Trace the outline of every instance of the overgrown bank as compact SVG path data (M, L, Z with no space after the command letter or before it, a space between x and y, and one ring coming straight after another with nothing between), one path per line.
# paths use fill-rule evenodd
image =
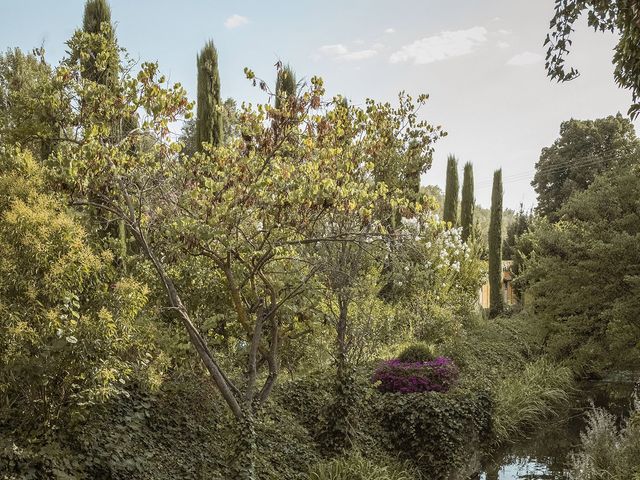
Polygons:
M332 422L335 404L332 371L316 371L282 383L262 411L257 425L258 479L341 479L352 478L427 479L464 478L478 468L481 455L492 445L509 439L546 418L570 388L570 377L565 369L553 366L534 352L527 337L528 320L525 316L480 323L469 331L469 335L448 347L446 353L460 365L460 378L456 387L445 393L380 393L370 381L375 363L362 368L354 373L350 394L358 414L350 428L348 445L339 444ZM99 408L93 408L88 418L78 418L66 431L51 431L35 440L17 432L3 431L0 470L7 479L38 478L118 479L231 478L230 461L235 454L233 419L197 375L181 375L166 381L158 392L123 396Z

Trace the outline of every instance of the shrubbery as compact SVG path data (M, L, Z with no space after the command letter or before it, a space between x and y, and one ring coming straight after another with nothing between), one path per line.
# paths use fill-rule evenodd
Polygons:
M409 363L396 359L385 361L377 368L372 378L379 391L384 392L410 393L427 392L447 392L455 383L458 376L458 370L452 360L446 357L439 357L430 361L421 361Z
M427 474L426 478L433 480L448 478L452 472L463 467L469 456L490 433L491 400L487 394L462 391L457 391L442 395L432 392L412 395L392 394L380 395L376 411L377 415L386 434L389 448L420 467L421 471Z
M399 361L408 363L419 362L425 362L433 360L435 357L435 348L431 345L421 342L410 345L403 349L401 353L397 356Z

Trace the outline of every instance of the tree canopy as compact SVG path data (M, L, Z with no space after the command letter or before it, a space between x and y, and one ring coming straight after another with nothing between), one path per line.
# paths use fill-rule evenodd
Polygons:
M638 160L640 142L637 137L632 123L621 115L617 115L595 120L569 120L561 124L559 138L549 147L544 148L536 165L536 171L532 184L538 196L537 212L553 221L558 218L558 212L573 193L585 190L599 173L609 170L619 164L629 164Z
M611 1L593 0L555 0L555 12L550 22L551 31L547 36L544 43L548 46L546 57L546 69L550 78L560 81L570 81L580 74L574 67L567 69L565 62L572 46L571 38L575 24L582 14L586 14L588 25L596 31L606 32L607 31L619 34L619 40L614 50L612 61L615 67L614 76L616 82L620 87L630 89L634 100L628 112L634 119L640 111L640 23L638 19L638 4L633 0L615 0Z

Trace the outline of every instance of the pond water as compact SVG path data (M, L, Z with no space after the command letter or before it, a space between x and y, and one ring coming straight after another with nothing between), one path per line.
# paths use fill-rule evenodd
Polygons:
M628 382L591 382L581 386L571 402L558 416L553 418L540 430L494 454L483 462L483 471L474 476L474 480L560 480L568 478L568 465L571 451L576 449L580 442L580 433L585 427L586 413L593 405L606 408L621 418L630 405L630 399L633 392L633 384Z

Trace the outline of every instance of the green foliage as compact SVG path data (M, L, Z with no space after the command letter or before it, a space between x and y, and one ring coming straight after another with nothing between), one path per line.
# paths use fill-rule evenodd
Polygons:
M434 359L436 355L435 349L433 345L422 342L418 342L405 347L398 356L399 361L409 363L424 362L429 361Z
M588 413L588 420L586 429L581 435L581 444L578 452L571 458L571 478L583 480L635 480L640 479L640 405L636 398L634 407L625 423L619 428L615 417L603 409L594 409Z
M281 109L282 103L288 100L295 99L297 92L297 84L295 72L293 70L288 64L282 68L278 70L275 91L275 109Z
M389 446L403 458L412 460L421 470L428 473L428 478L436 480L450 478L451 473L463 467L467 455L486 438L489 431L491 402L487 394L456 391L446 394L433 393L399 394L382 394L377 403L377 414L384 429L388 436Z
M416 201L420 201L424 198L420 193L420 178L431 166L435 142L447 133L439 126L435 126L424 120L419 120L415 109L427 103L428 95L421 95L415 100L408 94L401 92L398 97L398 106L393 106L389 103L377 102L371 99L367 100L365 109L368 115L366 128L374 133L368 142L369 160L374 164L374 178L377 183L384 183L391 194ZM398 206L383 210L378 217L390 231L400 223L400 214Z
M42 191L44 186L41 167L27 153L0 151L0 248L3 253L0 263L0 313L4 320L0 329L0 365L1 417L5 423L26 432L55 429L73 420L83 418L92 405L126 393L125 386L133 382L155 384L161 368L154 360L154 350L140 317L147 302L148 289L134 279L119 277L110 266L113 255L108 251L96 251L89 245L87 233L60 200Z
M462 227L461 239L465 242L469 241L470 238L473 239L472 235L474 226L474 209L475 205L474 186L473 165L469 162L464 164L463 184L462 189L460 223Z
M25 54L18 48L8 50L0 56L0 142L6 145L20 144L24 148L28 148L39 158L45 159L50 154L54 138L59 135L52 123L51 108L40 103L41 95L50 87L52 80L52 74L51 69L44 59L44 51L35 49L33 53Z
M197 57L197 111L195 128L196 132L196 143L198 151L202 151L203 142L216 147L223 142L223 127L221 106L220 79L218 68L218 54L213 42L209 41L205 45Z
M523 272L525 260L531 255L532 250L530 242L521 241L521 238L528 232L530 227L534 220L534 215L530 212L525 212L521 203L520 209L516 214L514 221L507 227L505 237L503 241L503 259L512 261L510 271L515 279L513 286L515 292L518 294L520 303L523 303L521 283L517 277Z
M549 77L558 81L567 81L576 78L579 74L575 68L566 69L565 58L569 54L572 42L571 37L574 30L574 25L583 12L586 13L588 25L596 31L607 32L615 32L619 39L614 51L612 62L615 66L614 73L614 79L620 87L630 89L632 94L633 102L629 109L629 113L634 119L640 111L639 99L640 95L640 52L638 48L640 35L640 28L637 21L637 6L634 1L622 0L613 2L596 0L556 0L555 5L555 13L550 23L551 33L547 35L544 45L548 45L546 57L546 68Z
M502 212L503 197L502 174L501 169L494 172L491 202L491 217L488 237L489 259L490 311L492 317L501 313L504 308L504 302L502 290Z
M417 478L418 473L394 462L387 464L390 459L382 459L388 462L382 463L377 459L373 461L364 457L357 451L346 456L324 461L312 466L307 480L409 480Z
M407 233L403 235L397 245L396 261L388 275L398 300L395 302L397 325L403 325L404 329L419 340L437 345L447 343L462 332L464 320L476 310L477 293L485 274L484 264L472 252L472 248L460 239L461 228L449 228L435 216L430 216L429 220L420 225L417 219L412 222L406 219Z
M83 75L89 80L112 88L117 83L120 69L120 60L118 54L114 28L111 22L111 10L107 0L87 0L84 11L83 24L83 32L95 39L101 38L113 48L105 49L96 42L95 47L87 51L85 55L81 57Z
M190 123L192 107L181 84L169 85L155 63L142 63L137 72L122 63L106 0L88 0L83 25L67 43L69 54L52 71L41 56L11 51L0 60L0 354L0 477L23 478L144 480L178 478L304 479L309 473L350 478L447 478L487 434L491 402L486 393L509 379L504 391L530 392L517 386L515 373L530 359L513 337L484 325L485 333L471 325L484 266L458 229L439 220L433 198L419 191L420 176L431 166L434 142L446 133L416 115L427 95L414 99L401 92L397 106L369 99L360 107L339 97L326 102L323 81L316 76L299 88L289 67L278 71L276 105L221 105L217 53L210 41L198 56L198 117ZM404 342L424 341L441 351L465 345L462 387L440 395L379 395L370 385L372 363ZM184 145L171 139L169 126L186 119ZM121 253L127 271L115 264L112 249L132 247ZM118 226L120 243L100 225L101 221ZM457 224L457 172L455 168L455 195L450 224ZM247 78L267 93L270 88L247 69ZM426 360L424 346L404 354ZM408 464L398 466L394 456L404 457ZM335 452L340 458L317 463ZM287 374L294 380L278 385ZM487 346L493 335L498 346Z
M337 369L333 387L333 399L327 410L328 420L326 426L320 435L320 442L325 452L343 452L353 446L354 439L358 426L359 409L362 396L356 381L354 369L349 365L340 365Z
M474 240L474 247L481 258L487 260L488 240L488 234L490 222L490 208L485 208L476 203L473 209L473 215L474 219L473 223L471 236ZM425 193L434 198L439 207L438 215L442 216L443 212L444 196L440 188L433 185L429 185L425 187L421 187L421 192ZM509 226L514 220L516 212L506 207L503 211L502 233L506 236L506 231Z
M232 141L240 136L240 124L239 116L240 112L235 100L231 98L227 98L222 104L222 123L223 133L222 137L225 142ZM196 153L199 149L197 142L196 119L192 117L184 121L179 139L183 146L181 153L190 156Z
M510 317L499 317L490 320L479 318L469 324L465 330L452 342L448 344L442 353L452 358L461 369L461 382L464 387L471 390L495 390L498 382L505 377L516 372L522 371L528 362L538 357L542 350L540 343L539 335L534 326L534 320L528 313L524 312Z
M532 184L537 194L536 212L554 222L560 218L559 210L575 192L584 191L593 181L596 176L619 165L628 165L638 161L640 143L636 136L634 127L630 120L619 114L595 120L578 120L572 119L561 124L559 138L549 147L544 148L536 165L536 171Z
M571 371L565 367L560 367L545 358L541 358L526 365L523 370L514 372L498 381L493 390L494 406L494 413L492 418L494 437L497 442L503 442L516 439L525 432L539 425L553 414L561 404L568 401L568 394L573 380Z
M458 174L457 168L458 164L457 159L453 156L449 155L447 162L446 185L444 203L443 220L455 228L458 224L459 185Z
M537 222L531 232L522 238L534 252L526 262L522 280L531 299L531 309L535 312L537 325L546 337L546 348L556 358L569 360L574 369L582 373L596 373L611 367L626 368L640 364L640 328L638 324L640 284L639 277L640 251L637 247L640 241L640 164L629 167L620 167L598 177L586 191L575 194L560 211L560 221L554 225L544 220Z
M534 218L532 213L524 211L523 205L521 203L520 209L516 214L513 222L507 227L505 237L503 241L503 258L506 260L513 260L514 262L518 259L519 253L516 246L520 237L527 232ZM520 272L513 272L517 274Z

